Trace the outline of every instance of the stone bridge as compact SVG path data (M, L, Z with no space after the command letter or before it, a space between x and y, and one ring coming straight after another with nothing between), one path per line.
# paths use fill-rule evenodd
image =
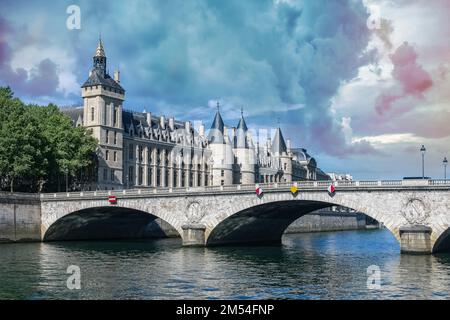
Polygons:
M450 248L450 180L400 180L396 181L351 181L335 182L335 193L328 193L329 181L308 181L292 183L278 183L251 185L216 186L192 188L163 188L47 194L41 194L41 240L111 238L126 237L180 235L185 246L201 246L233 244L267 244L280 243L283 232L291 223L303 215L318 209L337 205L355 209L381 222L400 241L401 252L424 253L444 251ZM117 201L114 205L107 200L111 195L116 197ZM255 191L260 186L264 191L259 197ZM298 192L292 192L291 186L298 188Z

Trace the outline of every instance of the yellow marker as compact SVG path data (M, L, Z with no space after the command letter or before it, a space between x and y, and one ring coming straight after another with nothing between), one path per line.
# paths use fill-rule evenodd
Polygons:
M295 195L298 191L298 189L295 185L290 188L291 193Z

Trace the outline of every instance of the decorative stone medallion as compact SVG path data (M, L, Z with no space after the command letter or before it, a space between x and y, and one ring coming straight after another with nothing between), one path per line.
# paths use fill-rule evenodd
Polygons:
M427 225L427 221L430 216L430 210L426 204L422 199L416 198L409 198L402 208L401 214L406 220L410 225Z
M186 216L189 223L194 223L192 224L198 223L201 221L205 214L202 212L200 203L197 199L193 201L189 202L187 206Z

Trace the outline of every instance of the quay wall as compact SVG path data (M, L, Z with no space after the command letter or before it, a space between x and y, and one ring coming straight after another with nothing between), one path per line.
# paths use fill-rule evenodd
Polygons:
M41 209L39 195L35 194L7 193L0 192L0 242L26 242L41 241Z
M286 229L285 233L296 233L315 232L338 231L353 230L366 229L366 215L358 212L343 212L327 210L318 210L303 216L295 221Z

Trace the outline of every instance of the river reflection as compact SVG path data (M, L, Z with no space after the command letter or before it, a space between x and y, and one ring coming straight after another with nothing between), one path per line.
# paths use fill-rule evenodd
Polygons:
M400 255L397 240L386 230L303 234L284 235L282 247L238 247L182 248L179 238L154 241L65 242L53 243L9 244L0 246L0 298L7 299L255 299L411 299L419 298L450 299L450 255L420 256ZM81 290L69 290L66 286L68 265L78 265L81 270ZM381 268L381 289L367 289L367 268L372 264Z

